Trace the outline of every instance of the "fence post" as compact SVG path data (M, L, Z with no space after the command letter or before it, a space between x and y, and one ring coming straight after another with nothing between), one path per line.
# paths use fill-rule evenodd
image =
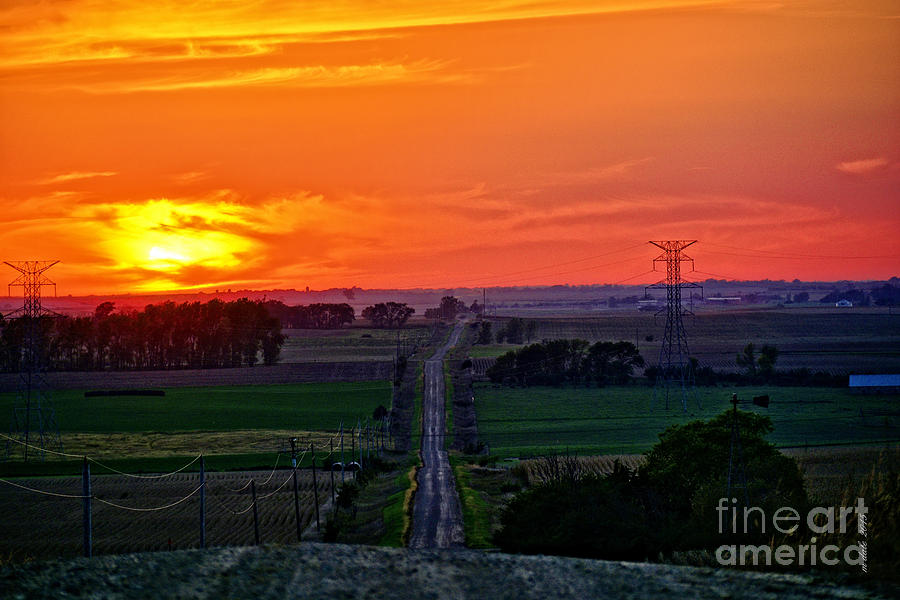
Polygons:
M259 528L258 523L258 515L256 494L255 485L255 480L251 479L251 492L252 496L253 516L255 542L256 546L260 544Z
M92 558L92 496L90 476L90 467L86 457L83 457L82 487L83 503L83 548L85 557Z
M341 482L343 486L345 479L345 473L344 475L345 467L344 446L344 442L343 421L341 421L340 426L340 441L341 463Z
M329 470L330 470L331 495L332 497L332 507L334 510L335 498L334 481L333 458L331 458L332 463ZM334 449L333 448L333 438L330 442L330 455L333 456Z
M314 445L310 442L310 452L312 456L312 466L314 494L315 503L316 523L317 533L319 530L320 525L319 510L319 498L318 493L316 472L315 455Z
M298 492L297 469L296 463L293 468L293 488L294 500L295 516L297 532L297 536L298 544L301 540L302 534L301 527Z
M203 455L201 453L200 460L200 531L200 543L201 549L206 549L206 499L205 476L205 467Z

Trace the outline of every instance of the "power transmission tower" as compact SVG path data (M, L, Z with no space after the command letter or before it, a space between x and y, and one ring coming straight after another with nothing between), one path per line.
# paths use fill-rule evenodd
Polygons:
M683 412L687 412L686 392L694 383L693 371L689 357L687 338L682 319L683 315L694 314L682 305L682 288L703 288L696 283L685 281L681 275L681 262L690 262L693 271L693 259L684 254L683 250L697 242L697 240L649 241L664 252L653 260L654 271L658 262L666 262L666 279L645 289L665 289L667 295L665 312L666 316L665 331L659 355L656 389L665 385L666 409L669 408L670 385L677 382L680 386Z
M24 306L4 317L19 320L22 330L22 342L19 369L18 405L14 406L9 437L22 442L22 446L7 439L6 458L12 458L21 447L24 461L28 459L33 446L42 461L45 449L63 450L54 410L49 398L49 387L43 376L44 368L43 327L47 316L59 316L53 311L43 308L41 298L41 287L56 285L43 274L59 261L4 261L8 265L21 273L9 286L11 296L11 287L23 286Z

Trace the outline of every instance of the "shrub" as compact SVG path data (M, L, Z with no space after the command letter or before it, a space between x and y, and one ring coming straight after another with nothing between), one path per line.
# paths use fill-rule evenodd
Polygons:
M640 560L679 550L712 549L724 543L718 532L717 501L726 494L731 447L732 418L739 423L750 505L762 507L765 514L772 514L777 507L791 506L803 511L807 504L802 478L795 462L763 439L772 429L770 418L750 413L728 411L708 421L696 421L667 428L635 472L616 460L608 476L589 471L575 457L558 457L515 467L512 473L524 482L539 483L516 496L504 511L495 541L502 550L510 552L545 553L611 559ZM741 540L745 543L768 542L759 534ZM743 496L737 490L732 488L732 496Z

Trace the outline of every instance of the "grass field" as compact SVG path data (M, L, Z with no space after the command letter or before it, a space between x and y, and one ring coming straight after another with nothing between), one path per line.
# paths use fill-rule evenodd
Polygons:
M206 387L167 389L165 397L142 397L126 396L85 398L82 391L62 390L54 393L53 400L65 452L97 459L128 472L166 471L176 468L198 453L213 457L209 469L225 469L271 467L279 451L284 450L290 437L299 437L302 447L312 441L322 447L343 421L346 427L355 426L357 418L366 419L379 404L389 407L391 402L391 383L383 381L366 382ZM21 455L16 447L17 460L0 463L0 474L5 476L71 474L80 473L80 462L47 454L48 461L21 463ZM12 415L16 395L7 393L0 396L0 415Z
M225 431L252 429L261 430L336 430L340 421L369 416L379 404L390 406L391 383L384 381L345 383L325 383L179 388L167 389L165 397L141 397L129 396L85 398L83 391L64 390L53 393L53 403L61 432L107 433L132 432ZM16 398L15 393L0 394L0 415L11 415Z
M398 332L394 329L381 329L358 327L329 330L284 329L285 342L282 348L280 362L286 363L301 362L385 361L390 361L395 356L398 342ZM415 344L424 345L429 340L430 330L427 326L410 326L399 330L399 343L408 347Z
M666 410L664 397L654 398L652 388L635 386L598 388L504 388L479 383L475 389L479 437L489 445L491 453L504 457L522 457L567 450L581 454L628 454L645 452L658 440L658 436L667 426L697 419L708 419L730 408L731 388L698 388L695 398L689 398L687 415L682 414L680 392L670 398L670 409ZM900 395L854 395L841 388L742 387L734 390L744 402L739 408L771 416L775 430L768 438L778 446L794 446L882 442L888 440L900 440ZM768 410L754 406L749 402L756 395L770 395L771 403Z

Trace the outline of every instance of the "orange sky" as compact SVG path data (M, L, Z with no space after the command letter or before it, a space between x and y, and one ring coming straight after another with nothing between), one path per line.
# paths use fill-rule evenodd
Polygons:
M535 1L479 2L284 0L202 2L114 0L5 1L0 8L0 260L60 259L50 274L61 294L132 292L181 288L425 287L651 282L652 239L696 239L696 278L881 279L900 275L900 8L893 0L725 1Z

